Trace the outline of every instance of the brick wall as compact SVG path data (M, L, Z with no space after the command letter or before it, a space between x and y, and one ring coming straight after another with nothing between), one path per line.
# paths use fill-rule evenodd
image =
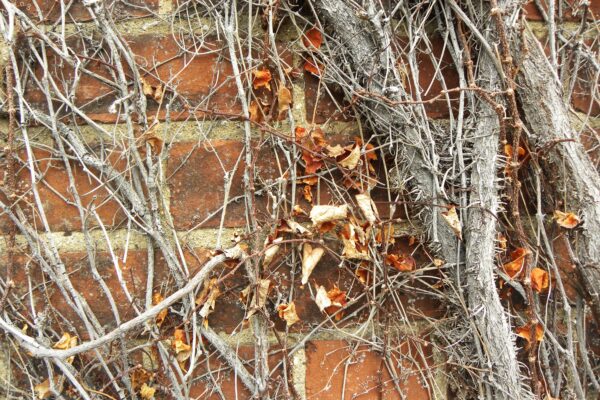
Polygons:
M243 196L243 158L231 180L230 202L222 219L226 173L232 171L243 151L243 124L232 68L218 38L211 33L210 21L194 20L193 33L203 38L200 49L185 35L192 33L186 25L185 2L179 0L109 1L117 26L131 49L147 83L155 87L166 82L164 96L157 101L148 95L148 118L160 121L152 133L163 147L161 194L168 210L165 220L177 235L191 277L211 255L221 231L221 242L226 248L238 234L243 234L246 223L246 208ZM399 293L396 300L406 314L389 316L382 310L373 318L355 270L340 267L334 258L324 258L310 280L330 288L335 285L347 291L348 298L354 299L345 311L347 317L341 325L331 321L316 307L312 285L300 285L296 270L278 259L267 272L275 284L272 297L287 295L292 287L300 323L292 325L284 347L280 337L287 329L275 310L281 298L267 305L274 326L270 337L274 385L287 377L300 399L413 399L446 398L444 368L429 337L432 332L425 319L444 315L443 306L427 293L427 285L440 281L433 269L431 279L422 281L423 290ZM78 161L71 161L73 179L85 210L97 210L98 220L89 215L84 220L91 231L97 268L115 298L122 321L136 315L115 272L115 258L136 304L143 306L147 280L148 250L144 236L128 223L126 213L107 187L99 187ZM81 217L75 205L66 169L53 150L55 145L47 129L31 125L29 134L35 144L35 168L43 174L37 183L51 233L43 234L54 239L74 287L82 294L107 330L117 326L112 309L89 268ZM307 127L320 126L330 141L349 145L361 131L338 87L327 87L318 77L302 70L304 49L295 28L291 24L279 28L276 49L289 72L286 84L292 92L292 114L296 125ZM100 149L112 140L125 140L126 126L119 113L109 110L119 96L115 88L89 75L73 83L74 70L48 50L49 73L64 80L76 106L113 137L101 139L85 121L77 120L77 128L92 149ZM15 296L25 297L32 287L38 312L48 311L48 324L58 331L69 331L86 340L84 325L30 255L23 237L17 234L17 255L14 266ZM207 322L246 359L252 359L254 342L239 295L249 282L241 271L222 283L220 296ZM192 398L219 398L213 388L218 384L226 399L247 398L248 394L215 353L195 369L191 394ZM434 37L431 51L443 61L436 68L425 51L419 55L419 67L424 100L436 97L443 88L435 78L438 67L449 89L458 86L458 78L442 38ZM256 141L257 175L260 182L274 182L283 176L288 166L284 152L277 149L281 142L258 129L253 132ZM418 268L431 267L432 261L421 244L414 240L419 228L398 221L393 252L414 256ZM66 46L78 53L94 43L95 32L86 9L76 0L68 15L67 26L79 24L92 33L87 43L71 36ZM32 224L42 230L42 220L33 207L29 171L22 163L17 175L19 203ZM39 13L30 2L23 2L23 10L49 29L60 14L60 1L39 0ZM157 252L154 267L153 291L168 295L175 285L165 262ZM444 124L456 105L456 96L426 105L428 116ZM324 182L314 190L314 203L339 204L350 201ZM148 371L155 367L153 345L140 336L133 354ZM259 223L273 224L271 213L272 199L267 190L256 196ZM571 100L578 112L591 112L592 117L600 117L600 107L581 90ZM130 179L127 158L114 147L105 160ZM47 110L47 101L31 79L25 95L32 105ZM111 67L98 60L90 60L86 67L100 77L111 77ZM390 214L385 189L373 193L381 216ZM541 38L540 15L528 4L528 15ZM271 105L274 101L273 91L259 89L255 95ZM388 331L382 321L403 321L401 331ZM291 132L290 121L270 121L281 132ZM5 236L11 227L7 216L0 216L0 230ZM310 208L299 185L296 195L305 211ZM162 326L175 328L180 321L170 314ZM214 383L205 376L208 369L222 371ZM231 271L225 265L212 274L218 278ZM42 68L31 62L33 76L42 77ZM63 112L63 122L73 124L70 113ZM6 241L0 241L0 254L6 254ZM375 337L389 338L388 344L371 340ZM181 18L169 19L175 10L181 12ZM171 35L171 20L180 35ZM22 149L17 155L23 162L27 156ZM260 26L255 27L257 35L264 36ZM139 144L144 144L143 133L139 132ZM47 309L51 303L60 313ZM600 15L595 1L591 8ZM156 398L169 397L159 391ZM568 21L578 18L567 13ZM110 249L104 236L110 237Z

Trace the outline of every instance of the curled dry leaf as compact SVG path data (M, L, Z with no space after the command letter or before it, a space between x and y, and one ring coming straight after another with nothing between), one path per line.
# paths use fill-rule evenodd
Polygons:
M166 308L159 312L155 318L156 325L159 327L162 325L165 319L168 314L168 309ZM164 298L161 293L157 292L155 292L152 297L152 302L153 306L158 304L164 300Z
M377 229L377 230L375 239L378 245L389 244L393 244L395 243L394 232L394 228L392 224L387 224L382 227L383 228Z
M305 163L305 172L308 176L314 174L320 169L324 166L324 162L319 155L309 151L303 149L302 154L302 159Z
M305 185L303 191L303 196L307 202L312 203L313 201L312 191L312 187L309 185Z
M34 386L34 390L36 394L37 399L49 399L52 394L51 390L50 389L50 381L51 380L47 379L42 382L41 383ZM58 390L57 385L58 381L58 377L55 377L54 380L55 385L54 385L56 390Z
M388 254L385 258L385 263L390 266L392 266L399 271L404 272L408 272L413 271L416 267L416 262L413 257L409 255L399 254L400 255L394 254Z
M343 147L338 144L334 146L329 145L325 146L325 151L328 156L334 158L341 156L345 151Z
M287 326L291 326L300 320L297 314L294 302L287 304L282 304L277 307L279 317L287 322Z
M155 388L150 386L145 383L141 387L140 391L140 395L143 400L149 400L153 399L155 394L156 390Z
M271 241L267 239L266 243L265 241L265 246L269 246L265 251L264 259L263 262L263 266L265 267L269 266L275 256L278 252L280 248L281 247L277 244L282 242L283 238L279 237Z
M248 109L250 121L254 122L259 123L263 122L264 118L264 115L257 101L252 100L249 105Z
M344 246L342 253L342 256L347 259L362 260L371 260L368 251L368 246L365 245L365 234L361 227L350 223L347 224L345 224L341 232L341 236Z
M264 307L266 303L271 286L271 280L265 279L260 279L256 285L250 285L240 292L240 299L243 303L247 303L247 301L252 294L252 299L248 308L248 312L245 318L250 318L258 310ZM253 290L256 288L256 291Z
M317 293L315 298L315 302L321 311L330 314L334 314L341 308L345 307L347 303L346 292L340 290L336 285L331 290L327 291L324 286L318 286ZM336 320L340 320L344 314L339 312L336 316Z
M368 222L372 224L376 222L378 218L378 214L377 209L375 204L367 192L362 194L359 194L355 196L358 205L361 210L363 215Z
M329 205L316 205L311 209L310 216L311 220L314 225L319 225L325 222L335 221L342 220L347 218L348 210L348 205L335 206Z
M321 75L324 70L324 66L318 63L314 63L310 60L306 60L305 64L304 65L304 70L318 77L322 76Z
M205 280L203 290L196 299L196 305L203 305L199 312L199 315L204 318L207 318L214 310L217 298L220 296L221 292L219 287L217 278L213 278Z
M311 244L305 243L303 247L302 268L302 278L301 282L303 286L306 284L312 272L320 260L324 253L324 249L320 247L313 248Z
M180 329L175 329L173 336L171 340L171 346L176 355L176 358L180 364L186 361L190 357L192 349L190 345L186 343L186 339L184 330Z
M286 87L283 82L280 82L278 91L277 95L278 103L278 114L280 118L287 110L289 110L292 99L291 91Z
M556 210L553 217L557 222L558 225L564 228L568 229L572 229L576 227L581 221L579 217L573 213L569 212L565 213L558 210Z
M531 325L524 325L526 326L517 327L516 332L517 336L521 337L529 343L531 342ZM543 340L544 334L544 330L542 325L538 323L535 327L535 338L538 342Z
M68 333L63 333L63 334L60 340L56 343L53 346L54 349L65 350L67 350L76 346L78 340L77 336L73 336Z
M540 268L534 268L531 272L531 285L532 289L539 293L543 292L548 288L549 284L549 277L548 272Z
M293 215L296 216L308 216L308 214L300 205L296 204L293 209Z
M141 368L134 368L130 375L131 384L132 388L136 391L141 388L143 384L147 383L151 380L153 375L145 369L140 367Z
M302 40L305 47L310 50L319 49L321 46L323 40L321 32L317 28L313 27L304 33Z
M454 206L453 206L448 209L447 213L443 211L442 216L446 222L450 227L457 237L462 241L462 233L461 224L458 215Z
M339 165L350 170L352 170L356 168L357 167L360 160L360 155L361 151L359 145L355 145L351 151L350 154L340 161L339 160Z
M271 90L270 85L271 79L272 79L270 70L266 69L258 69L253 71L254 78L253 79L253 85L254 89L265 88L270 91Z
M529 253L528 249L522 248L517 248L510 254L511 261L503 265L503 268L508 276L511 278L513 278L519 274L522 270L525 262L525 258Z
M290 220L284 220L288 227L289 231L290 232L295 234L304 235L310 235L310 231L306 228L297 222L293 220L289 219Z

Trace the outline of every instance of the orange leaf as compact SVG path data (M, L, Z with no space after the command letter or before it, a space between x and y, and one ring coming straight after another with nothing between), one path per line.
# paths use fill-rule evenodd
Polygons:
M304 150L303 149L302 158L306 162L305 171L306 175L311 175L317 172L321 168L322 168L324 164L322 160L308 151Z
M516 332L517 336L524 338L529 344L531 341L531 327L530 325L526 325L524 326L518 327L516 328ZM538 342L543 340L544 332L542 325L538 323L535 328L535 335L536 339Z
M303 43L306 48L311 49L319 49L321 45L323 40L321 32L316 28L313 27L304 33L303 39Z
M289 89L285 87L283 82L280 82L277 96L278 100L278 113L279 117L289 109L292 101L292 97L291 93Z
M165 319L168 313L168 309L166 308L159 312L155 318L156 324L159 328L161 326ZM159 292L155 292L153 295L152 300L153 305L155 305L159 303L164 300L164 297Z
M309 185L305 185L304 187L303 194L304 198L310 203L314 202L313 201L311 186Z
M503 265L505 272L512 278L519 274L523 268L525 260L525 256L529 254L528 250L521 248L516 248L511 254L511 261Z
M548 273L544 270L540 268L534 268L531 272L531 281L532 289L540 293L548 288L549 284L549 278Z
M290 326L301 320L300 319L297 314L294 302L287 304L282 304L277 307L278 314L280 318L285 320L288 326Z
M405 255L401 254L400 255L392 254L388 254L385 259L385 263L390 266L392 266L399 271L404 272L410 272L416 268L416 262L413 257L409 255Z
M565 213L558 210L554 211L554 219L556 219L558 225L564 228L569 229L573 229L581 222L580 218L576 215L570 212Z
M307 60L304 65L304 70L318 77L320 77L324 68L324 66L320 64L315 65L311 60Z
M334 314L340 309L346 306L347 302L346 296L346 292L340 290L336 285L332 289L327 292L327 297L331 300L331 305L325 309L325 312L329 314ZM339 321L343 316L344 312L339 312L335 315L335 319Z
M254 76L253 81L253 85L254 89L258 89L262 87L263 87L270 91L271 90L270 86L270 82L272 78L271 76L271 72L267 69L259 69L261 70L257 70L253 71Z

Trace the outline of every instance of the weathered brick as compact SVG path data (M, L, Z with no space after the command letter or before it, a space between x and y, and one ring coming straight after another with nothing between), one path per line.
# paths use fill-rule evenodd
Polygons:
M583 7L579 7L580 0L561 0L555 2L557 8L556 19L558 22L558 4L563 2L562 9L564 21L580 21L583 14ZM532 0L523 6L523 10L526 14L527 19L534 21L543 21L542 15L536 5L534 0ZM589 2L588 20L593 20L594 15L597 19L600 14L600 2L593 0ZM541 1L545 11L548 15L548 10L547 1ZM567 6L563 3L568 3Z
M227 363L219 358L216 352L214 352L209 348L210 354L202 358L196 368L194 374L194 380L190 392L190 397L193 398L211 400L219 400L223 399L218 392L217 389L221 391L225 400L248 400L252 398L251 394ZM279 369L269 378L269 393L276 398L281 398L286 383L282 381L281 369ZM251 361L248 365L248 369L251 374L253 373L252 362L254 355L254 346L244 346L234 347L239 358L244 361ZM282 352L275 349L271 348L268 363L272 370L282 359Z
M40 177L36 183L47 221L51 230L60 231L71 231L80 230L83 225L71 190L67 171L62 160L57 158L49 151L35 149L33 153L36 172ZM113 199L107 188L92 179L84 170L79 163L73 162L71 165L74 183L86 213L86 220L89 226L98 226L97 220L89 212L93 207L97 212L99 217L105 226L114 226L124 219L124 215L119 204ZM22 162L17 174L17 194L21 195L17 203L29 218L29 222L33 223L42 231L44 230L39 213L36 207L31 189L31 177L28 165ZM0 215L0 231L6 232L9 225L8 217ZM117 155L109 155L106 160L114 165L119 163ZM6 169L5 159L0 166L3 180ZM19 154L20 160L25 160L27 156L24 151ZM1 200L7 202L6 197Z
M451 56L443 39L437 35L431 38L431 48L427 49L422 43L417 50L416 60L419 71L419 83L422 100L430 100L440 94L444 87L438 78L436 67L445 80L446 89L451 89L459 87L458 77ZM344 115L339 111L348 105L344 102L343 93L340 88L333 85L328 86L329 92L325 89L318 79L309 73L305 73L305 95L307 120L316 123L323 123L329 119L343 119ZM442 96L439 100L424 105L428 118L448 118L451 109L457 106L458 93L451 93L449 96L452 107L449 107L446 98ZM410 84L411 80L409 74L406 80L405 89L410 93L415 93L415 88ZM399 46L407 47L406 38L399 38ZM401 71L401 73L410 74L410 70L407 66L407 71ZM434 64L433 59L438 60L439 65ZM403 63L408 66L406 58Z
M22 313L28 315L32 306L27 296L30 279L36 311L48 311L49 322L56 330L69 331L73 328L82 339L90 336L84 324L77 314L69 305L59 288L43 272L41 267L27 255L19 254L15 257L15 264L13 270L13 279L16 285L11 295L18 296L24 300ZM61 254L61 259L65 266L68 276L74 287L87 302L101 324L107 328L116 327L116 320L107 298L99 284L93 277L87 252L71 252ZM145 251L129 251L126 262L122 262L124 253L120 251L115 253L126 286L137 305L143 309L144 305L147 270L147 260ZM100 252L95 254L95 265L100 275L104 280L114 299L122 322L135 316L134 309L127 299L126 295L118 279L114 262L109 253ZM155 282L158 287L160 281L167 278L163 272L157 271ZM4 277L6 273L6 261L2 258L1 267Z
M61 3L67 5L72 2L61 0L17 0L14 4L36 22L52 23L57 21L63 13L61 7ZM158 10L159 0L107 0L106 6L113 18L118 20L133 17L139 17L151 15ZM77 21L81 22L93 19L81 0L75 0L69 8L64 10L65 18L66 22L70 22Z
M355 347L344 341L339 340L325 341L316 341L306 343L306 391L307 399L339 400L354 399L360 400L377 399L383 399L388 400L405 398L419 400L431 399L432 397L418 370L423 367L423 361L413 347L405 344L392 351L389 361L398 378L397 386L402 392L402 396L397 390L388 368L382 355L364 346ZM416 360L415 364L409 360Z

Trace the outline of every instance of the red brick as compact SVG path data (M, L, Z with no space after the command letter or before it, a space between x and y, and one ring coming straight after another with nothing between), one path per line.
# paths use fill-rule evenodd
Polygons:
M427 388L423 385L421 376L417 370L423 367L422 363L415 365L408 360L413 359L421 360L414 348L404 345L400 346L398 351L393 351L390 361L398 375L398 385L402 391L404 396L400 395L395 388L394 383L381 355L365 346L359 346L355 351L353 346L344 341L313 341L306 344L306 391L307 399L334 400L356 400L381 399L388 400L406 398L413 400L423 400L432 398Z
M43 150L34 150L36 171L43 177L37 184L38 189L46 217L51 230L60 231L75 231L81 229L82 224L78 209L74 204L74 198L69 189L69 181L67 172L61 159L57 159L50 152ZM73 162L71 165L74 182L84 208L95 206L99 216L105 226L115 226L125 217L120 206L116 201L111 199L111 195L105 187L99 187L98 183L92 180L78 163ZM31 223L35 223L39 230L44 231L31 190L31 181L29 169L26 164L22 164L17 175L18 193L24 195L18 203ZM8 217L2 216L0 220L0 231L7 232L9 222ZM93 216L87 215L88 226L98 226L97 221ZM19 155L22 160L26 159L26 154L23 150ZM114 155L109 155L107 160L119 158ZM0 163L0 171L4 171L6 166ZM119 161L114 161L112 165L116 165ZM4 197L1 201L7 201ZM72 204L67 203L65 199Z
M192 385L190 392L190 398L209 400L219 400L223 398L213 389L216 383L224 396L225 400L250 400L252 396L240 379L235 376L234 372L225 361L221 360L215 352L211 352L207 360L206 356L201 358L194 372L195 381ZM253 374L253 368L254 346L239 346L235 350L241 360L248 361L247 367L250 373ZM284 389L285 384L282 380L281 369L277 369L279 370L271 376L268 384L271 395L281 394ZM270 349L269 366L272 370L282 359L282 352L275 349ZM213 374L214 382L209 375L209 367Z
M61 2L68 6L69 1L61 0L16 0L16 6L27 14L31 18L37 22L53 23L60 19L62 14L61 7ZM105 2L108 10L114 19L121 19L133 17L139 17L151 15L158 10L159 0L109 0ZM84 5L82 0L75 0L70 8L65 13L67 22L80 21L78 22L88 21L92 19L90 14ZM40 19L40 11L42 16Z
M556 8L556 19L558 22L558 4L563 2L563 21L580 21L582 17L583 7L578 7L579 0L566 0L567 6L564 0L555 0ZM523 10L526 14L527 19L534 21L543 21L542 15L539 11L534 1L532 0L524 5ZM588 20L593 20L593 16L597 19L600 15L600 3L596 0L591 0L589 3ZM544 6L545 13L548 14L547 0L542 0L541 2Z
M342 89L333 85L328 85L329 92L320 84L319 79L305 72L305 95L307 120L316 123L323 123L329 119L345 119L340 110L349 112L343 108L349 103L344 102ZM419 70L419 83L422 100L430 100L439 95L444 88L436 75L436 66L428 54L428 50L422 44L417 50L416 59ZM450 54L441 37L437 35L431 38L431 54L436 60L440 60L439 69L445 81L446 89L451 89L459 87L458 75L456 71ZM439 100L424 105L428 118L449 118L450 109L444 96ZM405 54L405 50L408 51L406 38L399 38L400 54ZM449 94L452 109L457 106L458 93ZM415 88L408 83L406 89L413 94L414 99ZM405 57L402 57L404 61L408 68ZM409 77L406 82L412 82ZM410 75L410 70L406 71Z
M30 257L22 254L16 257L13 271L15 284L13 295L17 295L25 299L23 313L28 316L31 305L26 295L29 289L28 281L30 278L37 311L45 310L50 311L50 324L59 331L70 331L70 324L74 327L78 335L83 339L89 335L82 321L68 303L58 288L42 271L41 267L34 261L30 261ZM61 258L71 281L74 287L85 299L101 324L107 328L116 327L116 321L108 300L98 282L94 280L87 253L82 252L61 253ZM126 262L122 262L124 252L116 252L126 286L139 307L144 308L144 304L147 272L147 260L145 251L129 251ZM113 260L109 253L100 252L96 254L96 267L109 289L115 301L122 323L136 315L132 306L129 302L118 280ZM165 273L158 270L155 279L155 283L158 288L162 280L167 278ZM1 261L1 272L6 273L5 259Z

